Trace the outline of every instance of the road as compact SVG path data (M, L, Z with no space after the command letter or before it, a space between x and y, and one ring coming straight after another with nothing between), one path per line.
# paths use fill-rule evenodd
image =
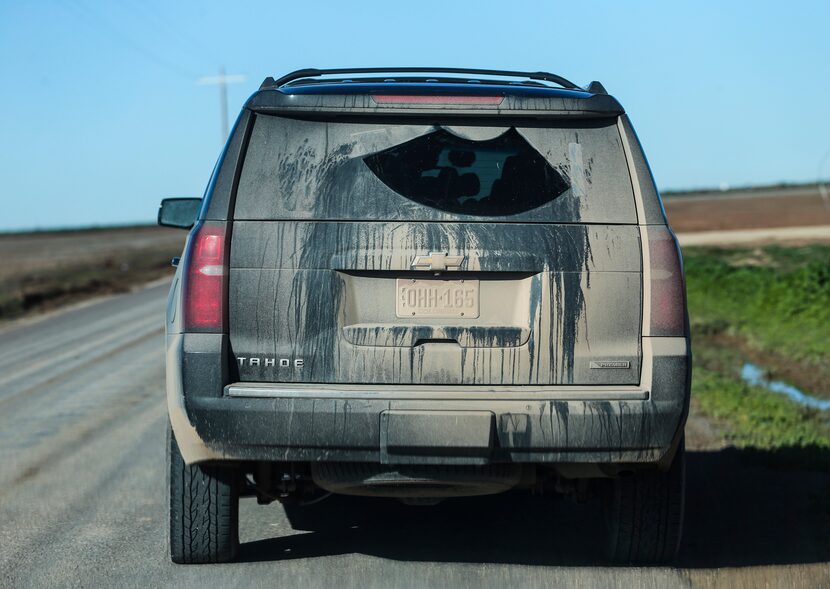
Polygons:
M816 225L818 226L786 227L689 232L681 232L677 234L681 246L746 246L759 244L788 243L801 242L805 243L830 242L830 225Z
M518 493L468 500L451 500L434 507L407 507L395 502L334 498L307 509L307 516L292 529L280 505L256 506L254 499L243 499L240 516L242 545L240 563L192 567L172 565L166 555L164 445L166 418L163 388L162 318L166 286L160 285L13 325L0 331L0 586L155 586L200 587L229 586L356 587L429 586L495 587L515 586L644 587L703 586L830 586L830 473L766 467L770 457L722 447L715 424L691 418L686 535L678 568L607 568L598 559L598 514L594 504L580 505Z

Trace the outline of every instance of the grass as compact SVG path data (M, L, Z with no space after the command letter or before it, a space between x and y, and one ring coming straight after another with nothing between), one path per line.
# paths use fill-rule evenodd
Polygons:
M757 249L690 249L684 252L689 310L694 330L704 333L722 331L743 338L752 346L763 351L783 353L790 358L811 365L824 364L830 356L830 246L785 247L771 246Z
M830 429L826 420L820 412L799 406L788 399L759 387L752 387L733 377L720 374L700 366L696 366L693 381L693 393L703 413L728 423L730 427L729 440L737 446L770 449L785 447L811 447L830 448Z
M830 416L799 406L783 396L744 383L739 376L740 367L749 355L786 365L782 369L793 374L829 374L826 364L830 354L830 246L785 247L770 246L750 249L690 248L684 252L688 299L695 353L694 362L693 393L702 412L728 425L730 441L738 446L765 449L797 448L830 449Z

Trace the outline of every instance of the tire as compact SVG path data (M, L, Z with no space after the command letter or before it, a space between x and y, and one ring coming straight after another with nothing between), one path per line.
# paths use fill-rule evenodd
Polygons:
M168 424L168 438L169 538L170 557L174 563L183 564L213 563L228 562L234 559L238 550L238 516L240 471L233 467L199 465L186 465L171 429Z
M613 564L667 564L676 557L681 539L685 490L685 459L684 444L682 439L670 467L665 473L656 469L638 472L609 481L605 492L605 508L608 537L608 554Z

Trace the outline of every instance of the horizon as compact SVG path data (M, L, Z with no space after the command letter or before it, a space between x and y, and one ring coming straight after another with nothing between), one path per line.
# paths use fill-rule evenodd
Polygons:
M688 195L720 193L727 197L732 193L760 191L767 189L786 189L816 187L817 194L821 195L820 186L830 184L830 178L812 182L782 182L771 184L753 185L685 188L665 190L657 189L663 199L669 199L684 198ZM0 228L0 236L33 233L50 233L73 232L145 228L158 226L153 217L144 220L104 223L95 223L84 225L74 225L43 227L26 227L18 229L6 229Z

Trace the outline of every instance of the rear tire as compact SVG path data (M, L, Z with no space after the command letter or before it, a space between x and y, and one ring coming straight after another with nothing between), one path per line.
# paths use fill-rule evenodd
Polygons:
M681 539L685 493L685 459L684 444L682 439L670 467L666 472L655 469L637 472L607 482L605 497L605 506L608 537L608 552L611 561L616 564L663 564L671 562L677 555Z
M238 516L240 471L234 467L199 465L186 465L172 431L168 425L169 540L170 556L174 563L187 564L228 562L234 559L238 550Z

